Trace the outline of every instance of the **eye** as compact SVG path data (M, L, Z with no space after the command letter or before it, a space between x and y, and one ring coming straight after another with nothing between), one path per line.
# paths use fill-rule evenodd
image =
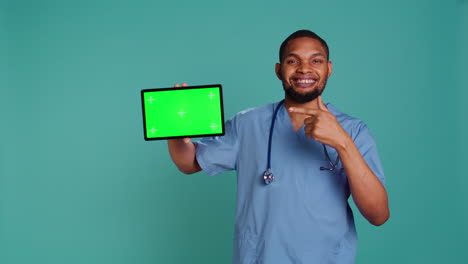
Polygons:
M319 64L323 63L323 60L319 59L313 59L312 62L314 64Z
M295 59L287 59L286 62L288 64L297 64L298 61Z

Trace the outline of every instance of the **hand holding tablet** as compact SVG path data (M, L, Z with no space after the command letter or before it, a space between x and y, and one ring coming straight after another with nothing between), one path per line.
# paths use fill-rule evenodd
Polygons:
M198 137L220 135L224 135L224 122L222 96L222 86L218 84L214 85L194 86L185 86L181 87L177 85L173 88L147 89L141 91L141 95L143 114L145 140L155 140L177 138Z

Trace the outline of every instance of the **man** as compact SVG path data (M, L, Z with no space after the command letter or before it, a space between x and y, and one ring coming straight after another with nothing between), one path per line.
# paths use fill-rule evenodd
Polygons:
M354 263L357 244L357 236L352 212L348 204L350 194L362 215L372 224L381 225L389 218L388 199L384 185L384 176L374 140L363 122L341 112L332 105L323 103L321 95L332 72L332 64L329 60L329 51L326 42L314 33L307 30L300 30L289 36L280 47L280 63L276 63L276 74L281 81L285 92L284 101L240 112L226 123L226 134L222 137L205 138L193 144L189 139L176 139L167 141L171 157L181 171L188 174L203 170L211 175L230 170L237 170L237 198L233 255L233 263L265 263L269 264L306 263Z

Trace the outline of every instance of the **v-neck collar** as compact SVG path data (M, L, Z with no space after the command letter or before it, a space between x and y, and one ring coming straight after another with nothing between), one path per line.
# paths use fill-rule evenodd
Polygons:
M279 110L278 116L277 117L280 121L282 124L286 126L288 130L297 135L301 135L305 134L304 131L304 125L302 125L296 132L295 130L292 123L291 119L288 114L285 106L284 103L283 103Z

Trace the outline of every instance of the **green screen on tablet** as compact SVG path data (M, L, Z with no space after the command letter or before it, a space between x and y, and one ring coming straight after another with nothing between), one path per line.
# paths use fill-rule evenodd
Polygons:
M220 135L224 135L224 123L222 93L222 86L218 84L216 85L194 86L153 89L146 89L141 91L141 98L142 102L145 140L153 140L186 137L198 137Z

